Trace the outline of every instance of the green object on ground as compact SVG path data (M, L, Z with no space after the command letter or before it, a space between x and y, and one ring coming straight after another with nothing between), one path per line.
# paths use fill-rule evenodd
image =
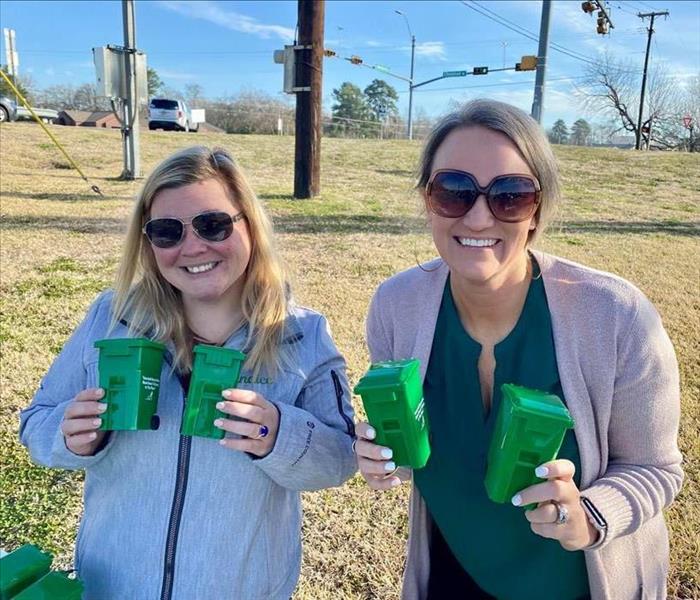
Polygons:
M555 459L558 453L567 429L573 428L574 422L562 401L555 395L511 384L502 384L502 399L488 453L488 464L485 482L488 497L493 501L499 503L509 502L516 493L543 480L535 475L535 468L544 463Z
M355 393L361 395L368 420L377 433L375 443L391 448L393 452L392 459L397 466L407 466L417 469L424 467L430 455L429 430L425 410L420 373L420 363L416 358L399 361L390 361L373 364L354 388Z
M207 437L221 440L225 435L225 431L213 425L215 419L228 417L228 415L216 409L216 404L223 400L221 393L224 389L236 388L241 367L246 357L244 353L233 349L204 345L197 345L194 349L194 362L181 429L181 435Z
M47 574L14 597L13 600L81 600L82 595L84 588L84 584L78 579L72 579L63 573L53 571Z
M102 421L101 430L139 430L158 429L158 420L156 414L164 345L144 338L99 339L94 345L99 349L99 386L105 390L104 402L109 406L101 417Z
M42 551L36 546L27 544L0 558L0 600L8 600L13 597L19 592L42 577L49 572L53 558L51 554Z

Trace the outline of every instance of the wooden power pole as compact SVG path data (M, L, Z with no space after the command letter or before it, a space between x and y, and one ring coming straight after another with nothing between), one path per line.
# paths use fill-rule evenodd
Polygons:
M297 44L302 47L296 50L296 85L304 89L296 93L295 175L294 188L294 197L298 199L312 198L320 193L320 157L322 101L322 66L323 60L325 0L298 0L298 20L299 36Z

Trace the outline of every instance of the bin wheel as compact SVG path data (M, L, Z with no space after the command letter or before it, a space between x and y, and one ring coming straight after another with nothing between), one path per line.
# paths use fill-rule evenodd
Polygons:
M160 417L157 415L153 415L151 418L151 429L154 430L158 430L160 425Z

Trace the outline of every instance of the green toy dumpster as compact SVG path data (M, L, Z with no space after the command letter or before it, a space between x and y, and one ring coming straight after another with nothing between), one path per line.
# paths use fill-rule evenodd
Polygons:
M429 432L420 377L420 363L416 358L399 361L390 361L373 364L354 388L354 392L362 397L363 405L369 422L377 432L375 443L391 448L393 452L392 459L397 466L406 466L416 469L424 467L430 455Z
M13 600L81 600L82 595L84 588L84 584L78 579L71 579L66 574L54 571L47 574L14 597Z
M221 393L224 389L236 388L241 367L246 357L244 353L237 350L200 344L194 347L194 363L181 428L181 435L207 437L221 440L225 435L225 431L214 426L214 420L229 416L215 408L217 403L223 400Z
M493 501L499 503L509 502L516 493L529 486L542 481L534 472L536 467L544 463L555 459L563 441L567 429L573 428L574 422L565 406L558 396L512 384L502 384L502 399L489 448L485 485L488 497Z
M93 345L99 349L99 385L106 391L103 401L107 403L107 410L101 415L102 421L101 430L145 430L158 428L157 406L164 345L144 338L100 339Z
M42 551L36 546L27 544L0 558L0 600L8 600L13 597L19 592L42 577L49 572L53 558L51 554Z

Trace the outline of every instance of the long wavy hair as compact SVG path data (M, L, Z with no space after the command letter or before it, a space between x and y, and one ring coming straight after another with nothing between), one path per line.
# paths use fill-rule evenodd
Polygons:
M186 373L192 369L192 333L187 323L180 292L161 275L152 249L142 230L150 215L151 205L159 192L214 178L221 183L246 217L252 246L241 298L242 312L248 326L246 366L257 374L261 369L274 374L287 359L281 350L290 295L287 277L274 245L272 224L263 207L247 182L241 169L224 149L195 146L178 151L159 164L146 180L138 196L129 222L121 261L116 280L112 312L112 327L121 321L128 322L130 336L147 336L162 342L172 341L175 348L174 367Z
M478 126L501 133L508 137L517 148L530 169L541 185L540 203L535 214L536 229L528 233L528 243L533 243L551 221L561 200L561 187L558 165L549 143L540 125L524 111L506 103L487 99L477 99L467 103L457 110L446 115L434 126L425 143L420 157L416 175L416 190L423 193L431 175L433 162L438 149L450 133L458 129Z

